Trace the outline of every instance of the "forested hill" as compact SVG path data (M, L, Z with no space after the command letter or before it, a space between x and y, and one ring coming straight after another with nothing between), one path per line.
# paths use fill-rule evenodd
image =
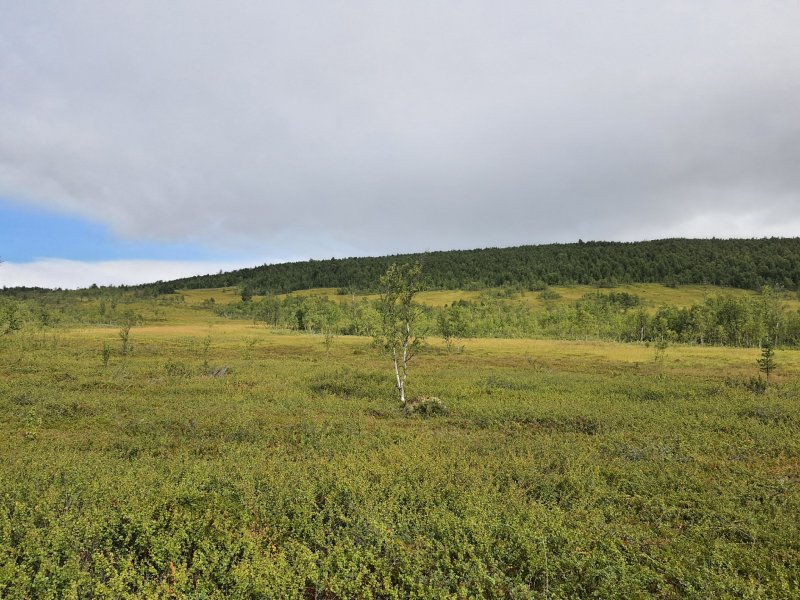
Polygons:
M672 239L638 242L594 242L446 251L390 256L320 260L268 265L212 275L191 277L158 284L161 289L202 288L237 286L250 289L254 293L281 293L317 287L332 287L366 291L374 288L380 276L391 262L421 261L431 289L472 289L499 286L517 286L530 289L545 285L581 284L612 285L616 283L643 282L672 284L706 283L742 288L757 289L766 284L783 286L788 289L800 289L800 238L771 238L766 239Z

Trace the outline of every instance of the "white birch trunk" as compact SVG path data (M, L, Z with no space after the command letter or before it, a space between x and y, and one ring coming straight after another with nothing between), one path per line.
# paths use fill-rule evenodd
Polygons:
M404 386L405 376L401 377L398 360L397 353L393 349L393 360L395 369L396 379L396 386L400 394L401 403L404 405L406 403L404 391Z

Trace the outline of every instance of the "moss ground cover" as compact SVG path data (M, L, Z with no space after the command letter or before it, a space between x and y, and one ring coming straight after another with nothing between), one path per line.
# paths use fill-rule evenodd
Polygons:
M670 346L658 361L653 347L636 344L531 340L465 340L463 352L449 352L434 340L411 372L410 393L440 397L448 407L445 416L407 417L396 404L389 362L372 349L368 338L338 337L328 352L318 335L288 334L178 306L166 309L159 323L131 328L132 353L123 358L115 327L22 331L0 338L0 598L175 597L210 598L418 598L723 597L788 598L800 596L800 352L780 351L769 389L755 394L746 383L757 371L755 349ZM106 367L100 355L104 342L114 350ZM209 375L222 365L230 368L223 378Z

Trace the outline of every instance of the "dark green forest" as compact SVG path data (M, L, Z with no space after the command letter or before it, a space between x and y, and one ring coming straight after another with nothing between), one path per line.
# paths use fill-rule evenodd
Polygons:
M547 285L589 284L602 286L626 283L709 284L758 290L766 284L796 291L800 286L800 238L767 238L761 239L671 239L637 242L585 242L467 250L458 250L388 256L321 260L268 265L211 275L193 277L155 284L159 291L236 286L247 288L254 294L283 293L317 287L333 287L351 291L373 291L378 280L392 262L420 261L427 276L429 289L481 289L500 286L513 286L529 290L540 289Z

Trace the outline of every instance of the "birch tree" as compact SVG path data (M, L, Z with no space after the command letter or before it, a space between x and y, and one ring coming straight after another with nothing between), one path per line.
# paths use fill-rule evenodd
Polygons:
M409 365L421 345L423 337L417 330L418 321L421 314L421 308L414 301L415 295L422 290L422 270L419 263L398 265L393 263L379 280L380 289L379 310L381 317L381 327L376 341L383 347L392 358L396 385L402 405L406 405L406 383L409 371Z

